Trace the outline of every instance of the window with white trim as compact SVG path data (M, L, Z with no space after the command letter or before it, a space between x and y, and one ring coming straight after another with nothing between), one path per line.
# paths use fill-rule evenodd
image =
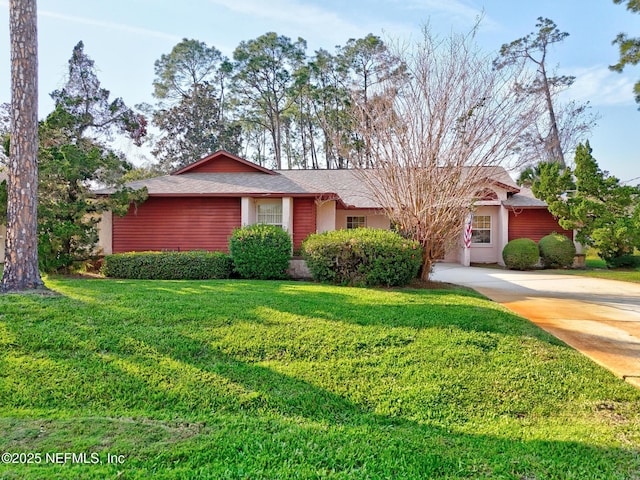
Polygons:
M257 223L279 226L282 227L282 202L276 203L257 203Z
M491 244L491 215L474 215L472 225L472 244Z
M346 221L346 228L349 229L361 228L366 227L366 217L364 216L347 216Z

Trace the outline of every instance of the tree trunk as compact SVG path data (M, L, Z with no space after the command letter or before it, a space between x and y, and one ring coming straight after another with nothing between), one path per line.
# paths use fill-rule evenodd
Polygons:
M281 151L281 124L279 114L276 112L271 112L272 117L270 121L271 125L271 133L273 144L275 160L276 170L282 170Z
M38 147L37 74L37 9L36 0L11 0L9 5L11 53L11 136L8 177L7 230L4 271L0 287L0 291L7 292L42 288L43 284L38 270L37 227L37 203L38 183L37 160Z
M429 254L423 256L423 260L420 275L420 279L424 281L429 281L432 270L433 260Z
M551 149L552 160L559 163L562 169L566 169L566 165L560 140L560 136L552 100L549 82L546 74L546 70L543 63L541 63L540 67L543 80L543 84L546 103L550 121L552 141Z

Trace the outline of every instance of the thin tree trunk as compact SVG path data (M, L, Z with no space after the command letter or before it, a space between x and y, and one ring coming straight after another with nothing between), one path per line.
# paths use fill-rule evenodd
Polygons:
M560 142L560 136L554 109L553 106L553 101L551 96L550 87L543 62L540 65L543 81L544 91L551 127L551 133L552 139L551 152L553 156L553 160L559 163L562 169L566 168L564 156Z
M271 121L272 132L271 132L273 143L274 152L276 168L278 170L282 170L281 144L281 123L279 115L276 111L271 114L275 117Z
M44 287L38 269L37 230L37 200L38 178L37 166L38 138L37 98L38 94L37 79L37 0L11 0L9 6L10 16L11 66L11 134L8 179L7 233L4 268L0 291L5 292L29 290Z
M317 152L315 144L314 137L313 127L311 121L308 122L309 132L309 144L311 160L312 164L311 169L318 169L318 163Z
M331 145L330 138L325 129L324 134L324 139L325 157L326 169L332 169L333 167L333 163L332 159L333 157L331 148Z

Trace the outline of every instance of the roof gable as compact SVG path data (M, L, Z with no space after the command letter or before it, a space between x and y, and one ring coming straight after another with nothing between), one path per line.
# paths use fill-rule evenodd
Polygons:
M276 172L253 163L247 160L243 159L223 150L218 151L203 158L172 173L171 175L180 175L187 172L192 173L263 173L275 176Z

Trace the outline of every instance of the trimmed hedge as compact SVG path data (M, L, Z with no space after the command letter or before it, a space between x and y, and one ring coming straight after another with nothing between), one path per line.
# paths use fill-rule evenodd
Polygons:
M418 242L408 240L389 230L359 228L350 230L340 230L311 235L302 243L303 253L309 268L315 280L337 284L371 286L381 285L386 286L400 286L408 284L417 274L422 262L422 251Z
M230 277L233 270L233 264L230 256L221 252L197 251L185 251L183 252L134 252L108 255L104 257L104 263L100 271L107 277L119 278L156 280L163 279L170 280L182 279L189 280L212 279L225 279Z
M575 245L570 239L563 235L554 232L542 238L538 243L539 251L542 263L545 268L566 268L572 266L576 252Z
M614 269L619 268L636 268L640 267L640 255L634 255L629 254L616 257L607 260L607 266Z
M265 224L255 224L243 228L235 229L229 241L229 248L236 272L243 278L256 279L283 279L288 277L286 272L288 268L292 250L292 243L289 234L279 227Z
M533 268L539 261L539 251L538 246L533 240L526 238L522 238L520 239L515 239L507 243L503 249L502 256L506 266L511 269L520 270L528 270Z

